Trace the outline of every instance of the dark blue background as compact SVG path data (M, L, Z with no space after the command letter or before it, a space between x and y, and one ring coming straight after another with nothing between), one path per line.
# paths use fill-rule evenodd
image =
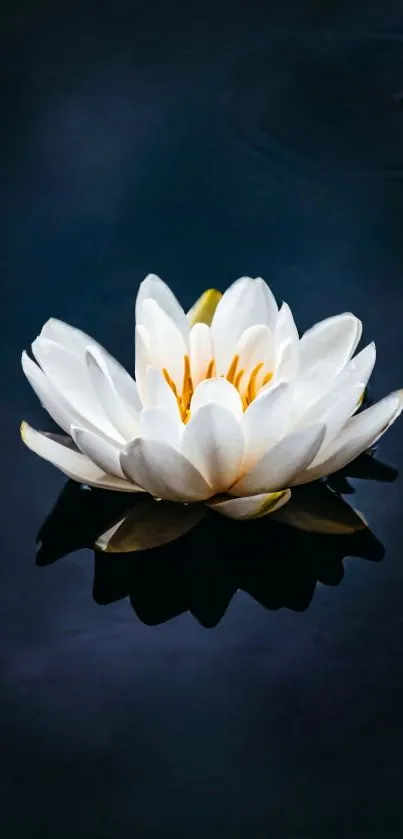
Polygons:
M0 166L3 195L1 329L2 516L0 662L1 822L4 839L20 837L179 839L337 839L399 839L403 830L401 803L403 591L401 484L356 483L356 502L387 551L382 564L347 560L344 581L337 589L319 585L310 609L303 614L288 610L268 611L245 594L238 594L215 630L207 630L188 613L156 628L142 624L125 599L103 608L92 600L93 556L84 549L46 569L35 568L35 535L63 486L63 477L22 447L17 429L22 416L43 427L42 413L20 370L20 354L51 315L87 330L130 367L133 355L133 302L139 282L148 271L163 275L187 307L207 285L224 288L240 274L263 275L279 298L289 301L301 329L330 314L350 309L363 319L366 339L376 339L379 356L372 389L376 398L403 384L403 11L399 0L313 3L306 0L227 2L18 2L1 13L2 113ZM382 458L403 467L402 426L396 425L382 444Z

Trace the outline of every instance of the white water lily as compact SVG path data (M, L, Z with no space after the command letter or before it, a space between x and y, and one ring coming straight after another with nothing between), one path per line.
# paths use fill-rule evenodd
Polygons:
M68 436L64 438L37 431L24 422L21 427L22 438L28 447L75 480L88 485L122 491L145 492L156 498L185 503L204 502L218 513L237 519L256 518L274 511L288 501L293 486L304 484L340 469L374 444L398 416L403 408L403 391L397 391L356 415L375 362L375 345L371 343L354 356L362 331L361 321L349 312L319 322L300 338L287 303L278 308L273 294L262 279L240 278L223 294L209 289L186 315L168 286L152 274L140 286L136 304L136 348L135 379L104 349L84 333L58 320L50 319L32 345L33 360L23 352L22 369L45 409Z

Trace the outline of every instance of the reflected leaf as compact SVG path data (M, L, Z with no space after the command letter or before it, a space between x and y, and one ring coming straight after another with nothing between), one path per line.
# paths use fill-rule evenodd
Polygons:
M141 551L156 548L173 541L184 535L199 523L205 516L207 512L204 505L184 505L146 498L138 503L122 518L115 523L97 539L95 547L107 553L120 553Z
M332 491L324 484L318 483L294 490L290 502L272 515L273 519L288 525L308 532L332 535L346 535L355 533L367 527L362 515Z

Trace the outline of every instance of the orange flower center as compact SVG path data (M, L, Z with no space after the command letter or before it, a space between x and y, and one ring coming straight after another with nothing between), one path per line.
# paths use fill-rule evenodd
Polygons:
M255 398L260 390L272 380L273 372L267 372L258 384L259 374L264 366L264 362L258 362L249 374L249 378L245 380L245 369L239 369L239 355L234 355L226 374L219 377L233 384L240 394L244 411ZM189 355L184 355L184 373L182 387L180 392L165 367L161 370L166 381L173 392L177 401L182 421L186 424L190 418L190 405L194 390L191 372ZM208 365L203 380L215 378L215 362L213 358Z

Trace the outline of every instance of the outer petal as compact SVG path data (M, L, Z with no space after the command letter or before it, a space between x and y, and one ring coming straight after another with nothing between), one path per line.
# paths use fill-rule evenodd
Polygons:
M137 492L142 491L139 487L125 480L106 474L101 470L84 455L68 446L71 441L67 437L65 445L51 435L32 428L24 421L21 425L21 437L26 446L41 457L54 465L70 478L78 482L105 489L129 492Z
M208 325L200 322L195 324L190 331L190 358L191 374L194 388L205 378L210 363L213 359L213 352L211 335L211 331Z
M84 428L72 426L71 431L72 438L80 450L94 463L102 470L106 473L122 478L125 478L120 466L119 456L122 449L122 445L106 439Z
M285 505L289 500L291 496L291 491L288 489L278 492L243 497L219 499L208 502L207 506L214 511L229 518L241 520L254 519L261 518L272 513Z
M220 301L215 312L211 326L213 338L213 343L218 373L224 375L234 354L235 344L245 329L255 324L273 325L273 308L271 304L271 293L261 279L255 281L247 277L242 277L232 285L227 290Z
M361 413L351 418L336 439L325 449L321 453L320 461L300 475L295 483L301 484L306 483L339 470L345 466L374 444L385 432L401 413L403 405L403 391L396 391Z
M137 439L127 445L121 455L121 466L128 479L136 483L156 498L177 501L200 501L211 497L213 491L195 467L178 450L166 443L160 441L141 439Z
M245 438L245 451L243 467L248 472L265 453L277 443L286 433L290 415L292 399L292 390L289 384L283 383L267 391L259 398L254 400L243 415L241 423Z
M152 440L157 440L168 443L176 448L179 448L184 427L177 412L176 416L172 411L167 410L162 407L154 407L152 408L143 410L140 417L139 432L140 437Z
M195 390L191 401L190 408L191 414L193 414L205 405L212 403L218 404L232 412L234 416L240 419L243 413L243 408L240 396L236 388L224 378L212 379L202 381Z
M41 369L24 351L21 360L23 371L42 405L57 425L69 435L71 425L73 421L79 421L81 417L77 415L64 399L55 390Z
M120 436L105 414L96 396L90 381L86 364L84 358L79 356L52 340L40 336L32 343L32 350L35 357L56 392L61 394L64 400L87 422L104 433L118 439Z
M339 375L333 380L324 395L317 400L306 410L302 413L297 409L298 413L297 426L309 424L328 414L341 398L349 392L357 393L357 388L364 392L374 366L376 358L376 353L375 344L371 343L366 347L346 365Z
M52 318L46 322L41 331L41 338L46 338L52 340L79 357L84 364L85 355L88 347L99 350L103 358L116 385L119 381L119 388L122 395L126 392L127 383L129 378L127 372L118 361L97 342L87 334L61 321ZM128 401L133 400L133 389L131 385L126 395ZM137 400L136 407L140 407L139 399Z
M135 327L135 376L139 395L143 405L147 405L147 398L146 375L147 369L150 363L149 359L150 347L150 339L147 330L144 326L140 325Z
M140 322L146 329L149 337L148 354L149 364L160 370L166 368L178 388L182 388L184 371L184 358L188 351L184 338L174 321L160 307L155 300L147 299L140 306Z
M153 299L163 311L169 316L179 329L185 341L187 341L189 332L189 324L183 309L181 305L167 284L154 274L149 274L140 285L136 300L135 315L137 324L142 324L142 304L147 299Z
M360 339L362 328L361 322L351 313L345 313L325 320L317 324L306 332L300 340L300 376L295 396L296 405L300 405L302 410L322 394L328 390L334 377L343 369L353 354Z
M96 347L87 351L86 359L89 377L95 393L107 417L114 427L125 441L132 440L136 433L141 405L139 398L136 383L127 373L127 380L123 390L122 386L122 378L115 378L109 369L101 351Z
M200 408L192 417L183 434L181 451L200 472L215 492L221 492L229 487L239 475L244 453L244 438L240 424L232 412L222 406L212 403Z
M299 474L310 464L316 455L323 441L326 429L324 425L319 424L299 431L293 432L285 437L272 449L267 452L249 473L245 474L230 490L230 495L242 496L277 491L291 485Z

